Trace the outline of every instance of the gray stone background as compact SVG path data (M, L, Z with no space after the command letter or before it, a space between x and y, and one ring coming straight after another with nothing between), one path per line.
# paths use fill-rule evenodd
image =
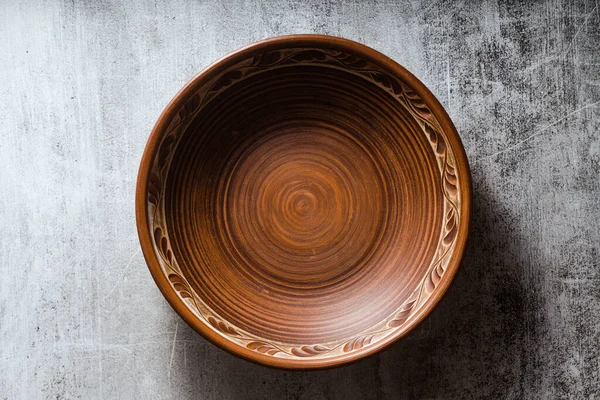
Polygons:
M0 291L0 399L446 399L509 399L600 398L600 7L598 1L400 1L172 1L3 1L0 8ZM472 165L474 196L472 235L461 270L449 292L429 318L404 340L378 355L344 368L317 372L287 372L254 365L221 351L192 331L169 307L150 277L139 248L134 217L134 197L137 169L146 140L161 110L187 80L218 57L245 44L274 35L311 32L337 35L360 41L387 54L416 74L439 98L459 129Z

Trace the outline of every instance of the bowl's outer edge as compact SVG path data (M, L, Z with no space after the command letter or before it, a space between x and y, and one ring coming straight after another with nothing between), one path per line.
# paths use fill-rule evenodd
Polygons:
M228 54L210 65L190 80L173 98L159 117L151 133L143 153L137 178L135 203L138 234L144 256L152 276L160 290L171 306L189 325L206 338L220 347L247 360L268 366L289 369L318 369L339 366L367 357L387 347L416 327L430 312L445 294L457 271L465 249L469 230L472 195L472 187L470 171L467 156L457 131L446 111L426 86L411 73L387 56L363 44L346 39L332 36L308 34L297 34L266 39L241 48ZM250 54L267 48L274 49L291 46L315 46L346 49L376 62L407 83L417 92L429 107L445 131L455 156L456 166L460 175L461 209L461 222L455 247L450 259L447 269L435 290L424 305L420 308L408 323L391 335L373 345L354 352L325 359L297 360L278 358L254 352L227 340L210 329L197 319L173 289L160 267L153 249L146 213L148 179L152 161L163 133L171 120L191 95L206 81L220 72L224 65L234 59L240 59Z

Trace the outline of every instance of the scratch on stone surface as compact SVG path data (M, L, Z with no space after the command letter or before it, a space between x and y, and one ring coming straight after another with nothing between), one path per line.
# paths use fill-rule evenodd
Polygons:
M170 359L168 374L169 379L171 375L172 364L173 366L175 348L177 340L178 324L178 322L177 321L175 328L175 330L172 345Z
M593 107L600 104L600 101L598 101L587 105L575 110L539 129L524 139L504 149L475 160L471 163L473 164L496 156L512 150L518 147L524 143L539 135L548 129L563 121L571 116L589 108Z
M526 68L520 71L517 71L517 73L528 73L533 71L549 62L557 60L560 61L564 60L575 43L578 36L582 30L587 24L594 11L596 11L596 17L600 18L598 14L598 3L596 0L596 4L593 9L589 12L581 25L571 40L565 51L561 54L557 52L548 56L541 60L532 64Z
M106 301L111 295L116 288L124 277L130 266L131 266L132 262L136 256L140 253L140 249L137 249L131 257L123 269L119 277L113 286L109 291L107 295L104 297L103 301Z
M141 383L138 378L137 374L128 366L128 362L124 362L126 363L122 363L123 367L128 371L139 389L140 389L143 387Z
M530 65L524 69L516 72L519 74L523 74L531 72L548 63L548 62L556 60L559 57L555 54L553 54L547 56L543 59L536 62Z
M124 339L128 339L132 337L140 337L145 338L158 337L166 335L171 335L172 331L168 330L168 331L157 330L156 332L141 332L122 334L103 336L103 340L110 341Z
M183 344L183 351L184 367L187 367L187 344L185 341Z
M500 85L494 89L489 93L483 97L475 100L475 101L469 103L461 108L460 111L466 110L475 105L480 105L487 99L492 96L499 91L503 90L504 86Z
M571 49L575 42L579 34L585 26L586 26L589 19L594 12L597 8L597 3L592 10L588 13L583 23L579 28L573 37L569 45L563 54L562 58L564 58L568 53Z
M138 341L131 343L109 343L91 344L87 342L78 342L64 343L54 346L52 352L55 357L64 354L68 354L73 351L77 351L94 353L88 357L81 357L84 358L96 358L99 356L95 353L101 353L105 351L118 350L128 351L127 349L131 347L135 347L153 345L164 345L166 340L151 340L147 341ZM38 350L31 348L25 348L11 353L0 358L0 362L6 362L28 356L37 352ZM198 340L188 339L175 339L175 343L191 343L198 344Z

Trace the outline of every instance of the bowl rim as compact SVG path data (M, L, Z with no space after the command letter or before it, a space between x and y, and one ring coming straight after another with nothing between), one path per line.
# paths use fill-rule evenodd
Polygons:
M135 201L135 211L138 234L143 254L150 272L156 284L170 305L187 324L215 345L247 360L267 366L288 369L321 369L339 366L359 360L379 352L410 332L427 317L447 291L457 271L463 256L467 240L471 216L472 187L469 163L462 143L454 124L441 104L424 84L405 68L380 52L363 44L347 39L334 36L314 34L293 34L260 40L229 53L211 64L188 81L177 93L163 110L151 132L142 156L137 179ZM423 305L406 324L390 335L372 345L350 353L321 359L295 359L279 358L255 352L239 345L219 335L194 315L170 284L162 270L152 244L152 235L147 218L148 207L147 196L151 166L161 139L171 121L191 96L204 84L229 65L254 53L266 50L289 47L290 45L323 48L332 48L346 50L375 62L406 83L424 100L443 128L455 156L455 165L461 178L460 183L461 201L460 206L462 222L459 227L454 250L450 258L447 268L435 289Z

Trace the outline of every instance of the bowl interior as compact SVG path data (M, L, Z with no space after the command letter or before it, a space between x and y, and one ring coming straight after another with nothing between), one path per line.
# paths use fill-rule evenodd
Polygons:
M294 46L265 48L222 61L189 96L162 134L150 167L147 202L147 217L160 269L179 298L193 314L201 331L210 333L242 355L298 363L352 356L381 343L405 329L429 300L449 265L461 220L461 193L455 153L440 122L413 87L358 51L334 46Z

